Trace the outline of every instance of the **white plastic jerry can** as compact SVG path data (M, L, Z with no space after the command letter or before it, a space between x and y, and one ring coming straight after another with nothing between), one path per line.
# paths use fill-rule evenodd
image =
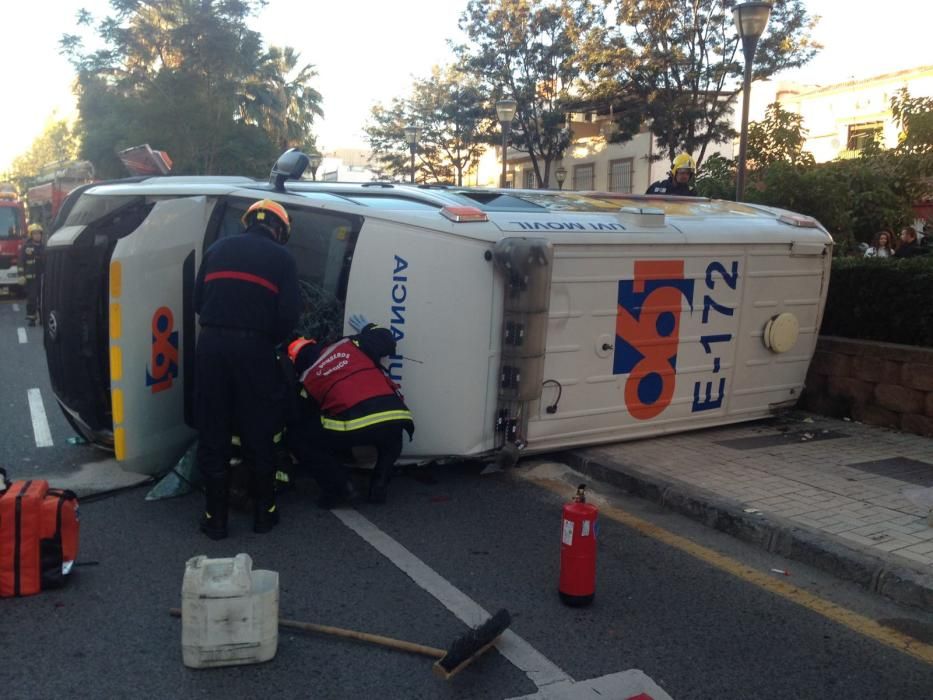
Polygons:
M182 647L184 665L193 668L199 668L256 663L271 660L277 652L279 587L278 572L252 569L252 558L247 554L241 553L232 558L210 559L203 555L187 560L182 589Z

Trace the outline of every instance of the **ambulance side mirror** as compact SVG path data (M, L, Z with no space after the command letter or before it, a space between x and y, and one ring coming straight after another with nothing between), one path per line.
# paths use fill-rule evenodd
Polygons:
M271 170L269 182L277 192L285 192L284 184L286 180L293 179L299 179L309 164L309 157L296 148L292 148L282 154L278 159Z

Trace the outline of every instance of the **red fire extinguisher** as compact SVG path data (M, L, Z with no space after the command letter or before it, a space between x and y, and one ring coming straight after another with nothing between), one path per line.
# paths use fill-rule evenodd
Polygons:
M581 483L573 500L563 506L560 561L559 594L562 602L570 606L584 606L591 603L595 594L597 524L598 510L594 505L586 503L585 492L586 485Z

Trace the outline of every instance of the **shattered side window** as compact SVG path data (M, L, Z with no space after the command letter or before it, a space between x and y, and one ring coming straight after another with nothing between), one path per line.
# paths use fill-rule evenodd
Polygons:
M346 295L351 263L358 234L362 224L362 217L317 210L289 210L292 221L292 235L288 245L297 261L303 308L296 332L325 343L334 341L342 335Z

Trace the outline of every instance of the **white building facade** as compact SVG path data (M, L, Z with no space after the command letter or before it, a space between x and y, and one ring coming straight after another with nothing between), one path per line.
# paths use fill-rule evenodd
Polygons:
M912 97L933 96L933 66L922 66L897 72L821 86L803 85L788 81L759 81L751 89L750 122L763 120L768 105L777 100L785 110L802 115L804 127L808 133L805 148L819 162L854 156L874 138L885 148L897 146L899 131L890 109L890 99L900 88L907 88ZM548 187L558 189L554 171L561 165L567 172L563 188L642 194L652 182L666 177L670 166L667 155L645 127L626 143L609 143L606 137L612 128L609 113L570 113L567 120L575 138L562 159L552 163ZM509 187L534 188L539 186L528 154L510 150L507 181ZM478 185L498 186L501 161L496 148L496 161L485 159L472 179ZM738 138L731 142L709 144L704 157L717 153L729 158L738 156ZM741 92L733 107L734 127L739 132L743 97Z

